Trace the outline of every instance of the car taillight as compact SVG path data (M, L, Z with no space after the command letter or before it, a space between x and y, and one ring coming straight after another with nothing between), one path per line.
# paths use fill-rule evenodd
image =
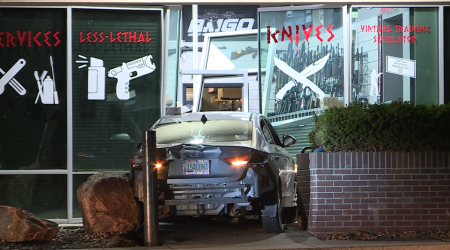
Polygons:
M143 165L143 159L142 155L136 154L131 159L131 165L136 168L141 168ZM157 160L156 167L156 168L160 168L166 161L165 159L159 159L161 160Z
M221 159L223 161L231 165L236 166L240 166L245 165L248 163L250 156L250 154L245 154L247 155L243 155L237 156L229 157Z

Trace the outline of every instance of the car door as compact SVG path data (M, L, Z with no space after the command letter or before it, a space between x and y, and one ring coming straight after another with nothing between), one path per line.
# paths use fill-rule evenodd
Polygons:
M285 169L285 165L284 160L286 157L283 151L285 151L281 146L281 142L276 134L272 133L270 124L267 120L263 118L261 121L261 129L266 140L269 144L270 156L270 162L272 166L278 168L276 169L281 170Z
M277 164L278 169L281 170L294 170L294 167L295 163L293 159L287 151L283 147L282 141L280 139L273 127L268 120L264 119L263 119L270 134L273 139L273 145L275 152L275 160Z

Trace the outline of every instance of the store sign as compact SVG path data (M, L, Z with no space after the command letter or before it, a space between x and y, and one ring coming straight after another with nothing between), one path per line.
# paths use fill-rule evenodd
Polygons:
M135 98L137 94L136 87L145 84L159 84L159 74L154 74L160 70L160 32L159 11L153 12L148 11L138 12L133 12L133 16L139 16L138 21L127 20L129 14L123 11L97 12L94 10L75 12L76 17L74 23L73 55L77 55L74 65L78 67L74 72L74 84L87 85L86 92L87 100L125 101ZM86 18L89 14L90 18Z
M293 38L292 27L288 25L286 29L283 25L281 33L281 42L282 42L287 38L292 44L293 42ZM267 26L267 43L270 44L272 40L274 43L278 43L278 39L276 37L280 32L280 30L275 30L272 34L271 30L271 26ZM305 25L302 25L302 30L305 37L306 42L308 42L308 40L312 34L313 27L311 24L307 29ZM320 28L321 30L324 26L320 25L314 28L315 32L315 37L321 42L323 42L323 38L321 36L322 32L321 34ZM331 30L333 26L332 24L326 28L326 32L329 33L329 37L327 38L327 42L329 42L334 38L334 34ZM299 25L295 25L295 43L299 43Z
M415 78L416 76L416 62L415 60L411 60L400 58L390 56L386 56L386 72L389 73L405 76Z
M393 28L388 25L360 25L361 32L372 33L377 33L379 34L373 37L373 43L389 43L387 44L395 43L417 43L417 38L413 35L403 35L404 33L408 33L412 32L417 33L430 33L429 25L395 25ZM383 35L383 33L390 33L392 32L399 33L399 35Z
M221 5L210 5L212 6L202 5L198 7L197 29L198 35L198 41L202 43L204 35L208 33L222 32L239 31L255 29L256 27L257 6L253 6L249 5L236 7L237 6ZM193 29L195 25L192 19L192 10L190 5L188 6L183 6L183 27L187 27L187 29L183 30L183 39L187 42L192 42Z

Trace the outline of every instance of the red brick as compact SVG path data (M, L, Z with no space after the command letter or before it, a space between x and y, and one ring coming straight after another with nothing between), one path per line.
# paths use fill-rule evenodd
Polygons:
M403 192L403 196L406 197L418 197L420 196L420 192Z
M374 227L378 225L378 222L376 221L361 221L361 226L364 227ZM364 231L372 231L369 229L365 230L361 230Z
M387 215L386 218L387 221L394 221L401 220L405 219L403 217L403 215L399 215L398 214L394 215Z
M434 186L438 184L438 181L436 180L422 180L421 182L420 180L420 185L423 186Z
M337 204L333 206L336 208L334 209L351 209L352 207L352 205L350 204Z
M403 227L408 226L412 226L412 225L411 221L399 221L401 220L395 222L396 227L397 226L401 226Z
M326 192L331 192L329 193L334 192L342 192L342 187L326 187Z
M354 186L366 186L368 185L368 181L351 181L351 184L349 185Z
M403 204L401 203L396 203L392 204L387 204L387 208L403 209L401 208L403 208Z
M410 203L414 200L411 198L397 198L396 197L395 202L400 203Z
M438 193L436 192L420 192L420 196L423 197L434 197L438 196Z
M364 175L369 174L369 169L352 169L352 174L359 175Z
M438 215L439 220L447 221L450 222L450 215L444 214L446 215Z
M395 191L402 192L404 192L411 191L411 187L405 186L396 186L395 189Z
M411 175L407 175L399 174L400 175L395 175L394 179L397 180L411 180Z
M317 227L324 227L326 226L326 222L322 222L314 221L310 223L312 225L310 226Z
M426 198L423 197L419 198L413 198L413 201L418 203L422 203L429 202L429 198Z
M386 173L385 169L371 169L373 168L369 169L369 174L382 175L384 175Z
M428 175L419 174L417 175L412 175L412 179L415 180L428 180Z
M376 180L378 181L373 180L369 180L368 182L368 186L384 186L386 185L386 181Z
M361 220L362 221L369 221L369 216L367 215L353 215L352 217L352 221L357 221Z
M379 202L382 203L394 203L395 201L395 199L393 198L379 198Z
M395 191L395 187L391 186L379 186L378 189L379 192L391 192Z
M421 215L421 220L428 220L426 221L438 220L438 215Z
M400 232L404 231L404 227L393 226L391 227L387 227L387 232Z
M374 197L384 197L387 195L383 192L379 192L375 193L369 193L369 197L373 198Z
M411 215L412 213L412 209L396 209L395 212L395 214L404 215Z
M360 188L358 187L343 187L343 192L359 192L360 190Z
M378 226L383 226L388 227L395 226L395 221L391 220L387 221L378 221Z
M312 195L314 194L315 197L318 198L333 198L333 193L317 193L312 193L311 196L314 196Z
M313 215L325 215L325 210L311 209L310 210L310 214Z
M342 180L342 176L340 175L326 175L326 180Z
M377 176L375 175L360 175L360 180L376 180L377 178Z
M402 205L405 207L403 208L420 208L420 203L406 203Z
M351 174L351 170L339 169L335 169L334 172L334 174L341 175L347 174Z
M430 208L428 209L436 208L438 207L436 203L422 203L421 206L421 208Z
M377 180L392 180L394 179L394 175L389 175L391 174L386 175L382 174L384 175L377 175Z
M360 211L358 210L344 210L342 211L343 215L359 215L360 213Z
M430 221L430 226L445 226L447 225L447 221L441 221L437 220L439 221Z
M326 186L330 187L328 186L333 186L333 181L317 181L316 186Z
M318 210L322 210L333 209L335 208L334 205L317 205L316 208Z
M450 197L450 192L438 192L437 196L438 195L440 197ZM450 180L449 181L450 183Z
M338 210L336 209L334 210L328 210L326 211L326 215L342 215L343 211L342 213L342 210Z
M345 221L344 224L345 227L357 227L361 226L361 225L360 221Z
M395 210L393 209L387 209L383 210L378 210L378 214L388 215L391 214L395 214Z
M431 197L430 200L430 202L443 203L447 202L447 198L443 197L445 198L441 197Z
M318 169L316 170L315 170L317 175L321 174L324 175L331 175L333 174L333 170L323 169Z
M350 198L346 199L344 197L344 203L348 204L349 203L360 203L361 201L361 199L354 198Z
M386 174L389 175L399 175L403 173L403 170L401 169L386 169Z
M420 169L403 169L403 174L420 174Z
M386 197L402 197L403 195L403 193L399 192L387 192L386 195Z
M450 209L450 203L439 203L438 206L440 208L445 208Z
M419 215L427 215L429 214L429 210L427 209L412 209L412 214Z
M326 223L326 227L341 227L343 226L343 222L341 221L327 221Z
M350 233L351 231L351 229L347 227L335 227L334 230L336 233Z
M326 204L339 204L343 203L343 200L342 199L338 199L332 198L334 199L326 199Z
M334 186L350 186L350 181L334 181Z
M373 187L369 186L371 187L360 187L360 191L363 192L375 192L379 189L377 187Z
M404 220L411 221L420 220L420 215L403 215L404 219Z
M366 198L368 197L368 193L351 193L351 197L354 198Z
M352 205L352 209L368 209L368 204L352 204L351 207Z
M418 185L420 185L420 181L415 180L413 181L403 181L403 185L420 186Z
M334 198L349 198L351 195L351 193L345 192L343 193L334 193Z
M429 226L427 227L421 227L421 230L419 231L436 231L437 229L434 225L434 227Z
M418 226L420 227L425 226L429 226L429 221L425 221L419 220L418 221L414 221L412 222L413 226Z
M343 215L341 216L335 216L334 220L337 221L350 221L351 219L351 215Z
M310 201L311 199L311 204L325 204L325 199L318 199L314 197L313 198L313 194L311 194L311 198Z
M441 191L445 190L445 187L441 186L431 186L429 187L430 191Z
M316 221L334 221L334 216L330 216L324 215L326 216L316 216Z

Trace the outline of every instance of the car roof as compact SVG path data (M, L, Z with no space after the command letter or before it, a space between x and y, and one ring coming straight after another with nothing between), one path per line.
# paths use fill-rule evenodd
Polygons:
M251 121L256 117L257 113L244 112L228 111L212 111L210 112L200 112L186 113L179 115L167 115L161 118L158 124L176 123L183 122L200 121L204 114L207 120L244 120Z

